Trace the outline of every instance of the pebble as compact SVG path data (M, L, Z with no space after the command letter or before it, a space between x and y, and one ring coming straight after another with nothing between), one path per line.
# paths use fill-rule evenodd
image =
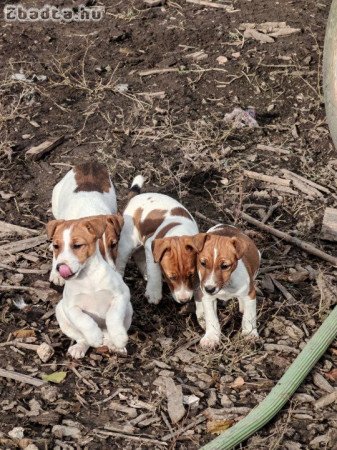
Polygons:
M14 427L7 435L13 439L22 439L24 436L24 428L22 427Z

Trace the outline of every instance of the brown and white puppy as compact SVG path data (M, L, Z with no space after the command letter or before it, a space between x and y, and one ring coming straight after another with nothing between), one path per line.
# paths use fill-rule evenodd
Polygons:
M121 233L116 264L117 269L123 276L127 260L136 249L137 262L147 282L146 293L149 303L158 304L162 297L162 272L169 285L173 297L179 303L184 303L192 299L194 288L194 277L196 269L196 250L191 236L195 235L198 231L197 224L186 208L173 198L159 193L149 193L139 194L143 182L143 178L138 175L133 182L131 188L133 195L124 212L124 226ZM145 250L145 260L141 261L139 247Z
M219 344L221 332L217 312L217 299L226 301L234 297L238 298L240 310L243 314L242 327L242 334L252 336L258 336L256 325L256 295L254 281L259 268L260 260L260 253L252 240L238 229L232 226L220 224L201 234L195 236L194 242L199 251L197 259L197 267L200 283L201 301L196 301L197 318L201 326L207 331L199 343L204 347L211 348Z
M99 248L99 240L103 235L110 216L101 215L73 220L52 220L47 225L48 236L52 241L55 265L55 270L66 280L62 298L56 308L56 316L61 329L69 338L75 340L76 344L69 347L68 352L75 358L82 358L90 346L95 347L106 345L111 350L126 352L125 348L128 338L127 331L130 326L132 318L132 309L129 290L119 273L104 260Z
M56 220L71 220L98 215L109 215L109 219L106 222L105 233L101 236L100 246L103 256L113 268L117 253L117 245L123 224L123 219L121 215L117 214L117 206L115 190L105 166L97 162L87 162L76 166L67 173L53 189L52 198L52 211ZM55 264L53 261L53 268L49 279L55 284L64 285L64 280L55 268Z

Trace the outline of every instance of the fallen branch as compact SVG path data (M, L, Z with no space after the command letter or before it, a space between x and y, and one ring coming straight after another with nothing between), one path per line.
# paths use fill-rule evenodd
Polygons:
M178 68L159 68L157 69L151 69L139 71L138 74L140 76L148 76L158 74L169 73L178 72L182 69Z
M48 270L46 269L34 269L16 268L11 266L7 264L1 263L0 264L0 270L6 270L13 271L18 273L27 274L44 274L48 273Z
M275 210L282 205L282 200L279 200L278 202L273 205L271 205L264 217L263 216L262 223L266 223L267 221L272 215Z
M46 382L37 378L27 375L12 371L7 370L0 368L0 377L2 377L15 380L23 383L30 384L34 386L39 387L46 384Z
M290 171L286 169L282 169L282 173L289 178L292 177L292 179L296 179L300 180L313 187L327 194L329 194L331 193L329 189L318 184L301 176Z
M42 143L37 146L32 147L26 152L25 157L27 159L37 160L39 159L45 154L49 152L55 148L59 145L64 142L66 136L62 136L58 138L50 141L49 140Z
M258 150L274 152L275 153L286 155L290 155L290 151L277 147L273 147L269 145L259 144L257 144L257 148Z
M323 194L317 190L317 189L310 186L304 182L298 179L294 178L292 180L292 185L299 190L307 195L312 198L324 198Z
M290 181L281 178L276 176L270 176L251 171L245 170L244 170L243 174L247 177L255 180L262 181L282 186L290 187Z
M328 262L337 267L337 258L330 255L320 250L313 245L295 237L293 237L286 233L276 229L270 226L265 224L243 212L239 212L239 216L244 220L249 223L283 240L300 248L308 253L312 254Z
M12 224L4 221L0 221L0 233L6 235L13 235L30 236L39 234L40 232L37 230L27 228Z
M36 237L24 239L19 241L13 242L0 246L0 254L12 254L16 253L33 248L42 244L46 242L47 240L47 235L41 235Z
M268 190L272 189L282 193L293 195L298 195L298 191L296 191L289 187L276 184L267 184L263 186L263 188Z
M184 427L183 427L172 433L170 433L162 437L162 441L167 441L174 437L176 437L182 434L192 428L193 428L206 420L206 417L202 416L196 419L196 420Z

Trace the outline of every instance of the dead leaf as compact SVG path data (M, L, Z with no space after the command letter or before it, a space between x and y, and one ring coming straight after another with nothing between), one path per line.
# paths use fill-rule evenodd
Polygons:
M240 376L238 377L234 380L234 381L230 386L230 387L235 389L240 387L244 385L245 384L245 380Z
M334 369L333 369L329 372L325 373L325 376L328 380L333 381L337 381L337 368L336 368Z
M30 329L20 329L18 330L17 330L12 333L15 338L20 339L24 339L30 337L36 337L35 332L34 330Z
M67 376L67 372L61 371L59 372L55 372L50 374L46 374L42 375L42 379L45 381L56 383L58 384L62 382L65 378Z
M224 431L233 426L234 422L233 420L226 419L224 420L212 420L207 422L207 432L209 433L216 434L220 434Z

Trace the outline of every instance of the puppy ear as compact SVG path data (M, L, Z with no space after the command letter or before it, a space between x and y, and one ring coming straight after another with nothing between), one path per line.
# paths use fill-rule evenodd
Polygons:
M210 236L206 233L200 233L196 235L192 237L191 236L192 244L196 252L199 253L202 251L206 241L209 237Z
M124 224L124 219L122 215L118 213L117 214L109 215L107 217L107 222L113 225L116 235L119 237L121 233L122 228Z
M47 223L46 228L48 239L52 239L53 236L55 232L57 227L62 223L65 221L63 220L52 220Z
M106 216L102 215L103 216L99 216L91 218L86 219L83 223L84 227L88 230L90 234L94 235L97 239L101 238L106 228L107 223Z
M160 239L154 239L152 242L152 251L154 259L154 262L157 263L161 260L165 252L169 250L171 246L169 239L162 238Z
M237 257L238 260L242 258L247 249L248 244L247 244L246 240L240 237L234 237L230 239L235 249Z

